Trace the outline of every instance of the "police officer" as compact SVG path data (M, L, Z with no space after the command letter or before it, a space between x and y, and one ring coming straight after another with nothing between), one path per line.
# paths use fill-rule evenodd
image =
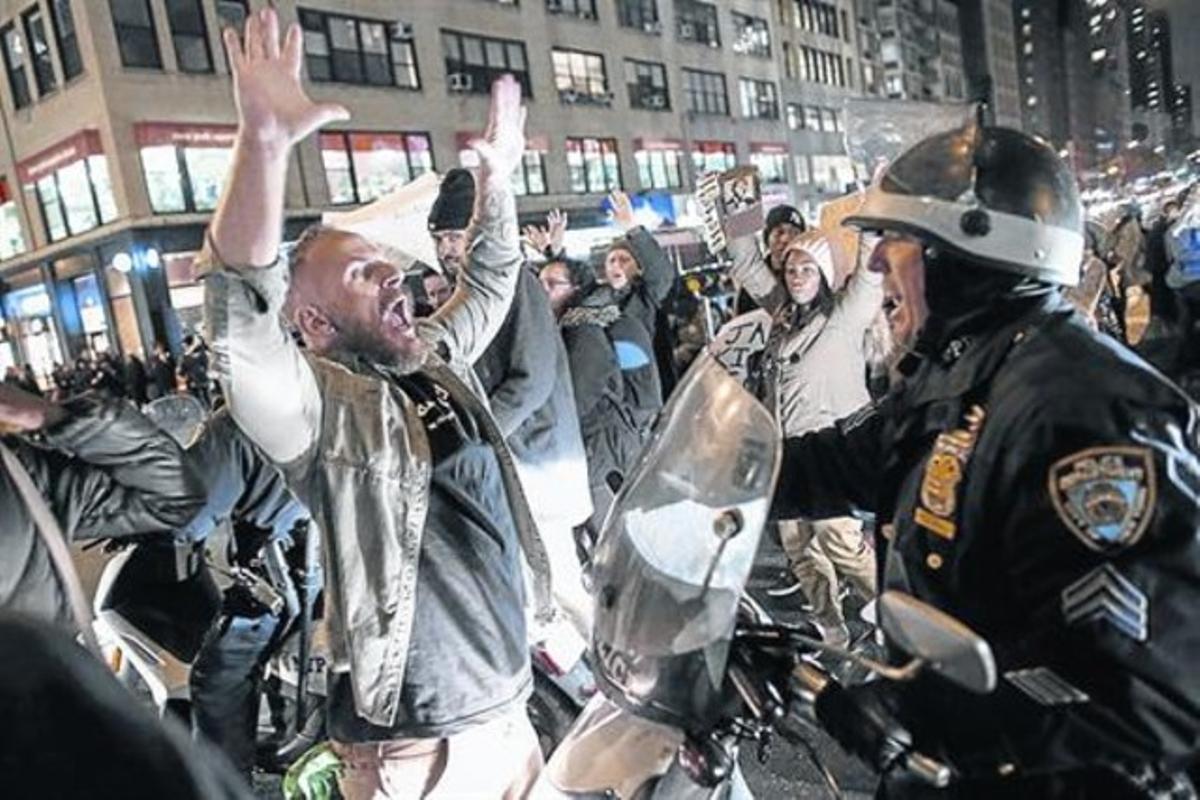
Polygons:
M900 589L962 620L989 641L995 655L999 680L992 694L972 695L928 674L909 684L877 682L849 690L854 703L817 708L819 717L844 746L883 769L882 796L926 796L893 767L903 735L864 723L887 716L912 735L914 748L952 763L957 780L937 797L1195 797L1185 773L1200 744L1200 536L1200 465L1197 458L1197 408L1174 386L1131 352L1094 332L1060 295L1078 279L1083 243L1082 209L1072 174L1048 147L1016 131L972 125L919 142L892 164L847 224L882 236L868 266L884 275L886 312L896 337L907 346L899 382L880 403L826 429L788 440L773 512L778 518L840 516L855 510L874 511L881 524L884 589Z

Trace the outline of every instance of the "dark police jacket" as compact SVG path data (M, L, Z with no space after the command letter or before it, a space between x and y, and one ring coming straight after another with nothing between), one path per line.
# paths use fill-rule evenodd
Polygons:
M963 621L990 642L996 656L999 686L989 695L971 695L931 676L895 690L900 716L912 728L918 746L953 761L962 775L993 782L1006 775L1011 783L1106 769L1136 770L1153 763L1160 773L1176 771L1196 754L1200 735L1200 467L1197 458L1197 408L1176 387L1126 349L1092 332L1057 296L1026 301L988 333L952 342L938 358L930 358L879 404L827 429L788 440L773 514L779 517L842 515L855 508L874 511L887 538L883 585L910 593Z

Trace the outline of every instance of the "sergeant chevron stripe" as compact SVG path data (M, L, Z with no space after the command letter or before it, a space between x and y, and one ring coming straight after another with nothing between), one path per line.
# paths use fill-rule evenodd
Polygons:
M1065 588L1062 593L1062 610L1067 623L1071 625L1082 624L1097 620L1108 622L1119 632L1142 643L1148 639L1148 599L1144 593L1110 564L1104 564Z

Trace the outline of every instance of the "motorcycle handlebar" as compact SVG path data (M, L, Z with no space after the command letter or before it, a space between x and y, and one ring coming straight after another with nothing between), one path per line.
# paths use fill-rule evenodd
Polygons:
M808 662L801 662L792 673L793 685L793 706L804 718L815 724L820 724L815 712L817 698L826 691L843 691L842 687L825 671ZM914 750L908 750L901 755L894 764L930 786L943 789L949 785L953 774L949 766L929 756Z

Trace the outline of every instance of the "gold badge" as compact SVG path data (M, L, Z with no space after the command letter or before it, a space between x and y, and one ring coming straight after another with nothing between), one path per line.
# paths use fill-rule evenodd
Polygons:
M952 540L956 534L956 526L953 519L957 506L957 492L986 415L983 407L976 405L970 408L965 417L966 427L945 432L938 436L927 464L920 490L920 505L913 514L918 525L947 540Z

